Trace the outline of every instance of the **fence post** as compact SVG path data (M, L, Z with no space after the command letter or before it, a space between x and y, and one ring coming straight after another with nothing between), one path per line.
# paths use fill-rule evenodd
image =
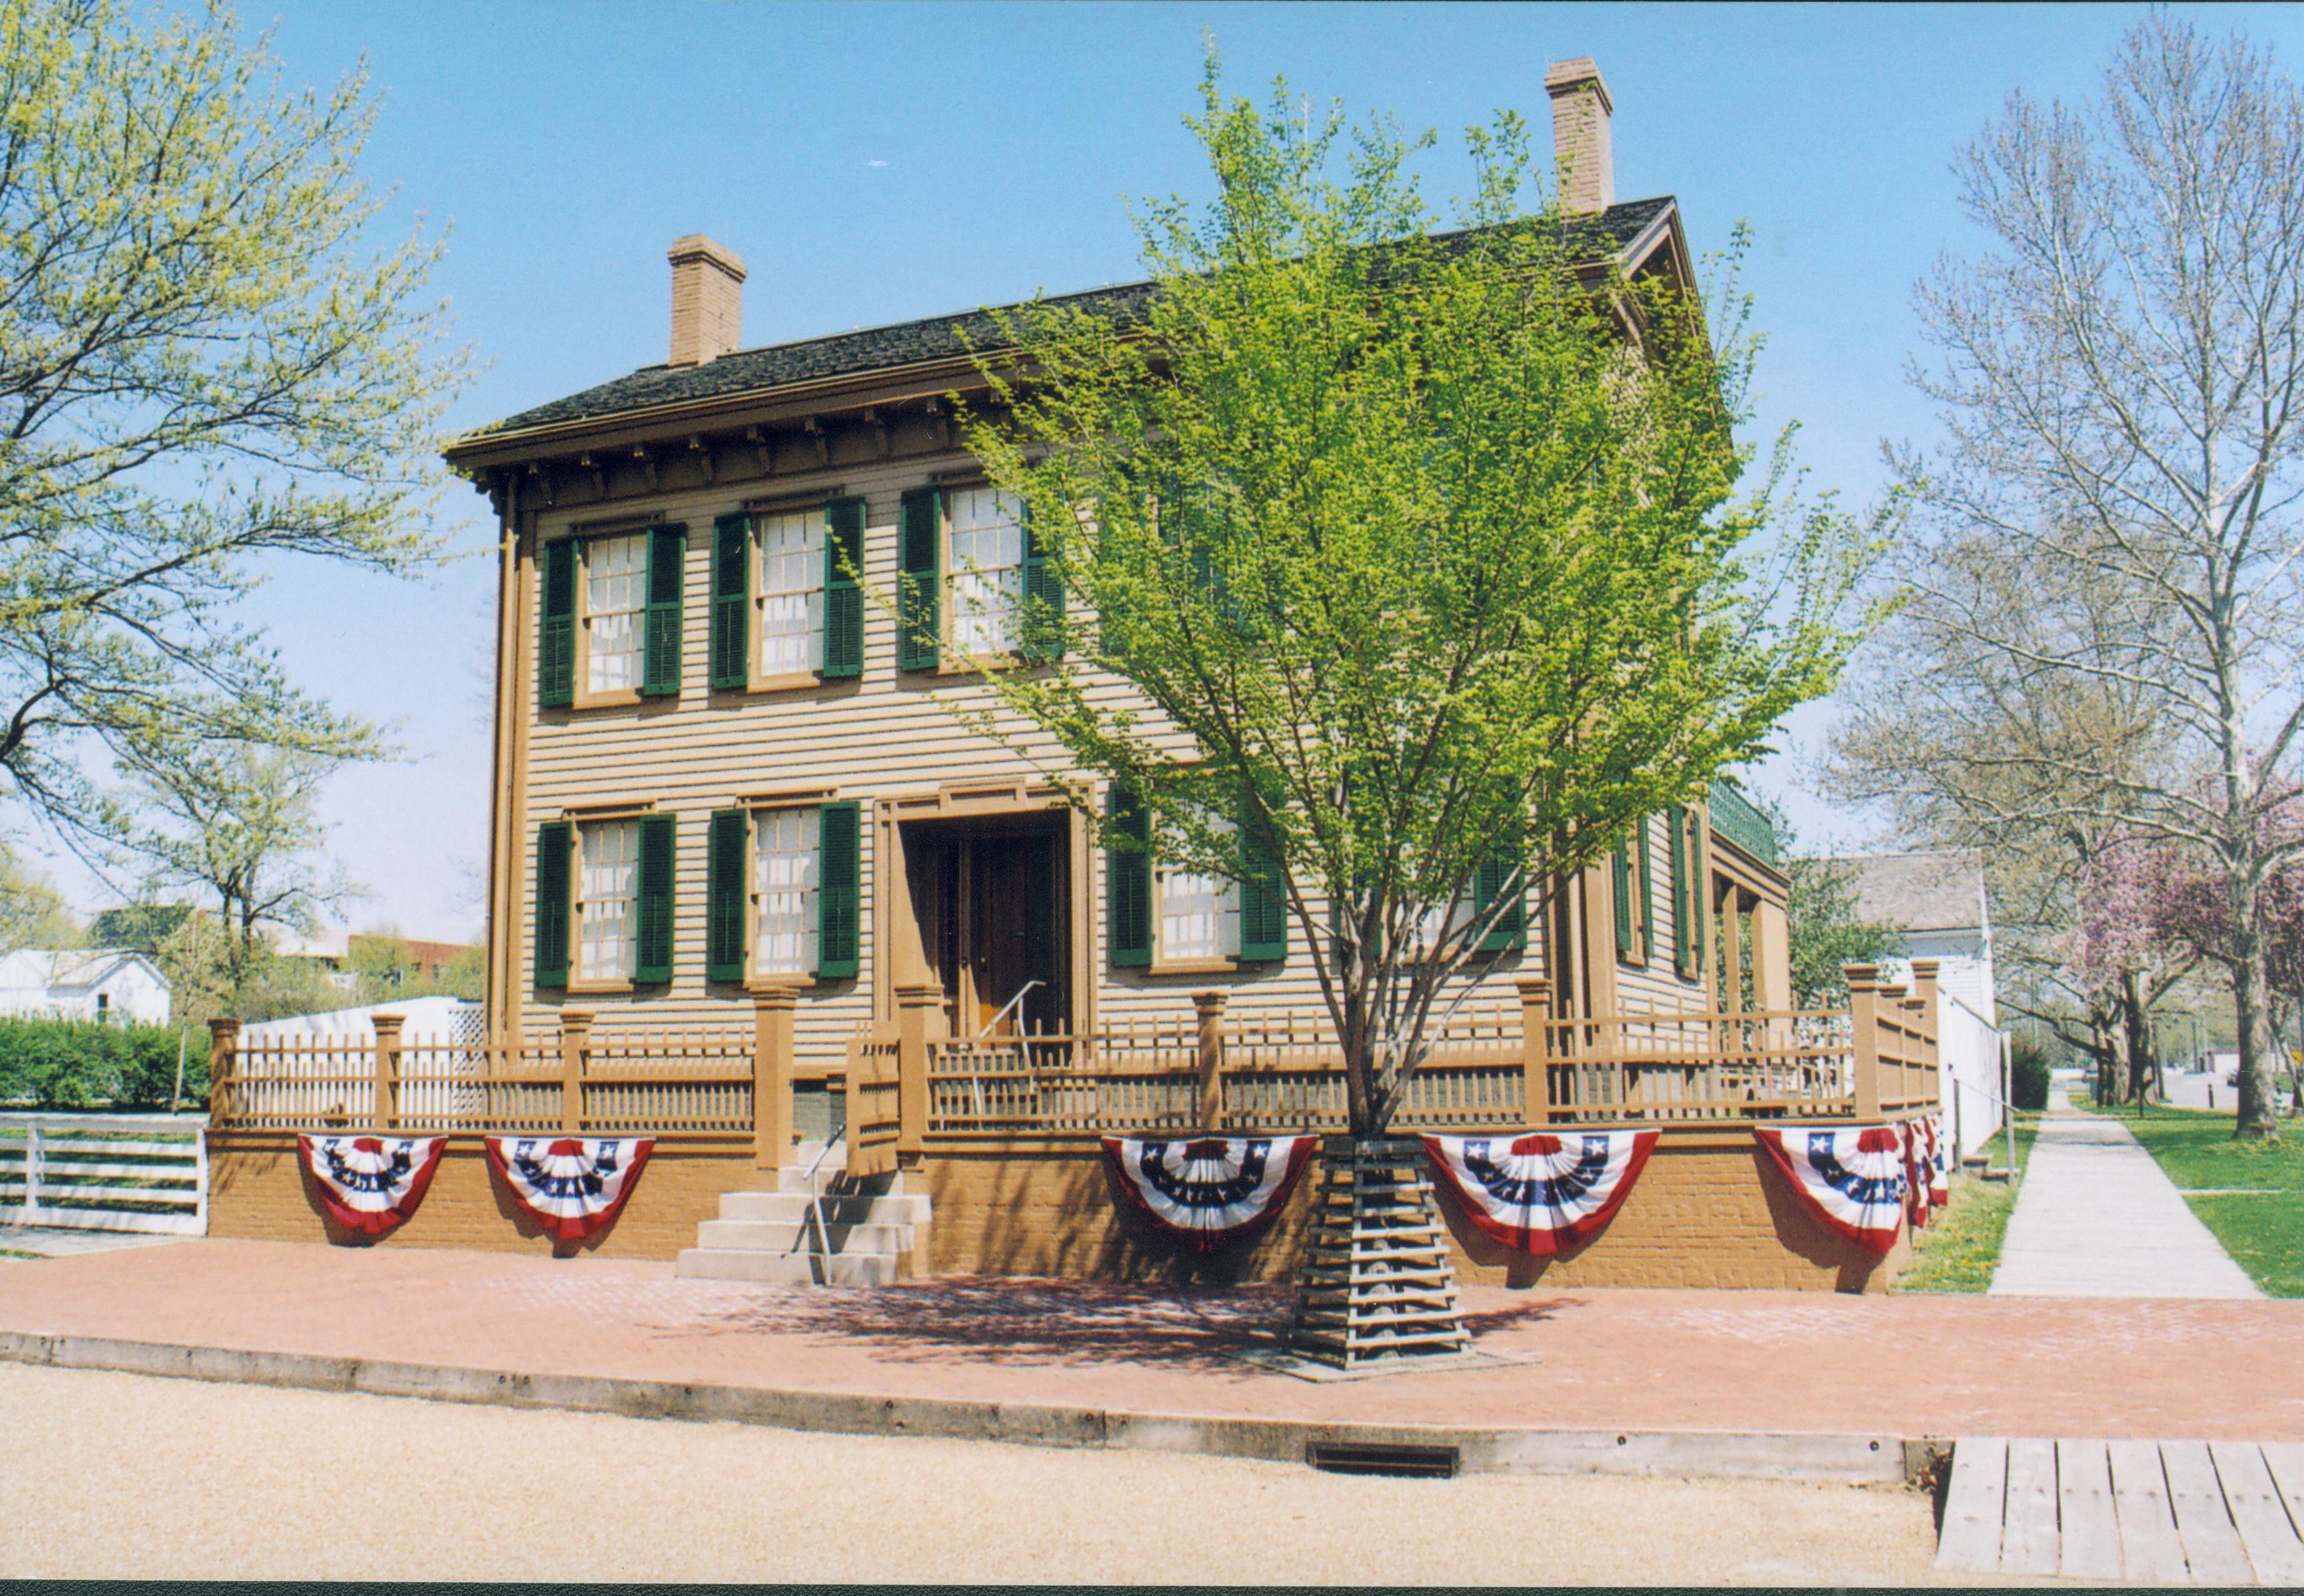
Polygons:
M1911 964L1911 984L1919 1006L1919 1022L1925 1032L1923 1057L1930 1093L1941 1107L1946 1098L1942 1057L1940 1025L1942 1011L1938 981L1939 962L1932 959L1914 959Z
M792 1156L793 1117L792 1081L794 1057L794 1016L798 994L794 989L777 986L757 994L754 1052L753 1105L756 1167L763 1169L780 1168Z
M560 1016L563 1076L562 1128L567 1134L579 1134L583 1127L582 1082L593 1015L585 1011L563 1011Z
M235 1018L214 1018L208 1022L211 1036L209 1113L211 1125L225 1125L234 1117L232 1088L241 1021Z
M1224 1057L1222 1018L1228 995L1220 989L1194 993L1193 998L1198 1020L1197 1064L1199 1077L1199 1129L1212 1133L1224 1128L1223 1074Z
M1550 1124L1557 1112L1551 1099L1548 1077L1550 1045L1550 981L1545 977L1524 977L1514 981L1520 998L1522 1031L1524 1119L1529 1125Z
M28 1122L26 1125L24 1220L29 1224L36 1222L40 1210L39 1187L43 1161L42 1134L39 1124L36 1120Z
M374 1060L375 1069L375 1124L378 1133L387 1133L396 1128L398 1118L398 1079L401 1059L403 1015L378 1014L371 1017L376 1034Z
M943 989L936 984L900 985L894 991L898 1010L898 1152L915 1155L924 1149L929 1107L928 1043L930 1014L943 1005Z
M1843 974L1850 991L1855 1113L1859 1119L1876 1118L1881 1114L1881 1092L1878 1023L1879 986L1877 966L1866 964L1843 965Z

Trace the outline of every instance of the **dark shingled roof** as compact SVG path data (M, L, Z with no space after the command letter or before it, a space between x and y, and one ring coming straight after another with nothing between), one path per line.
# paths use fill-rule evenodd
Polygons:
M832 378L964 357L971 347L996 346L1001 339L993 311L976 310L785 344L735 352L696 366L656 365L504 419L464 435L468 442L499 434ZM1622 252L1673 202L1666 196L1622 203L1571 225L1574 234L1592 242L1595 259ZM1156 284L1140 282L1049 299L1049 305L1106 310L1123 321L1139 318Z

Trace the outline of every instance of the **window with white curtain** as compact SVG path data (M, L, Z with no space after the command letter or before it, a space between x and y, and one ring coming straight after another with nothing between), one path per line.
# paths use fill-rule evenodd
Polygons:
M759 675L771 677L815 670L822 659L823 602L826 522L822 509L756 518L759 564Z
M581 860L576 911L580 926L579 979L606 981L631 979L637 970L635 930L640 827L637 819L587 823L579 828Z
M1237 955L1240 948L1240 893L1238 884L1224 877L1194 874L1172 869L1163 873L1160 897L1159 956L1164 962L1222 958Z
M1024 534L1021 501L1017 496L989 488L953 490L945 497L950 530L954 649L966 655L1010 653L1018 647L1023 586Z
M641 684L642 613L646 594L648 536L644 533L628 536L591 539L585 543L588 689L595 692L637 689Z
M760 811L755 818L754 878L756 972L762 974L807 974L815 972L818 963L818 808L807 807Z

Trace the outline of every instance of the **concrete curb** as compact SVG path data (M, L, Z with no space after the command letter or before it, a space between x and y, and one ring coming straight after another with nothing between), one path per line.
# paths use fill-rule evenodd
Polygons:
M1902 1483L1925 1467L1930 1444L1876 1435L1673 1430L1628 1431L1374 1424L1178 1413L563 1375L0 1330L0 1360L30 1364L443 1401L868 1435L941 1437L1065 1447L1098 1447L1302 1463L1311 1444L1454 1447L1461 1471L1808 1480L1876 1484Z

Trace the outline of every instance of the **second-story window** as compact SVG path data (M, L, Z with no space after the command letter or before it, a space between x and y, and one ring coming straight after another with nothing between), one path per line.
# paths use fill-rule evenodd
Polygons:
M760 975L813 973L818 964L819 810L812 807L766 810L756 816L753 894L756 917L755 972Z
M1016 652L1020 644L1026 549L1021 501L1016 496L987 487L950 491L946 505L951 548L953 640L954 649L965 655L997 655Z
M759 675L772 678L817 670L822 655L823 599L826 581L825 514L818 508L804 512L762 516L756 521L759 565Z
M1170 870L1164 872L1159 884L1160 920L1159 955L1166 961L1210 960L1233 956L1239 954L1239 891L1237 884L1224 878Z
M585 547L587 653L587 691L594 693L635 690L641 685L643 645L642 614L646 607L648 538L644 534L593 539Z

